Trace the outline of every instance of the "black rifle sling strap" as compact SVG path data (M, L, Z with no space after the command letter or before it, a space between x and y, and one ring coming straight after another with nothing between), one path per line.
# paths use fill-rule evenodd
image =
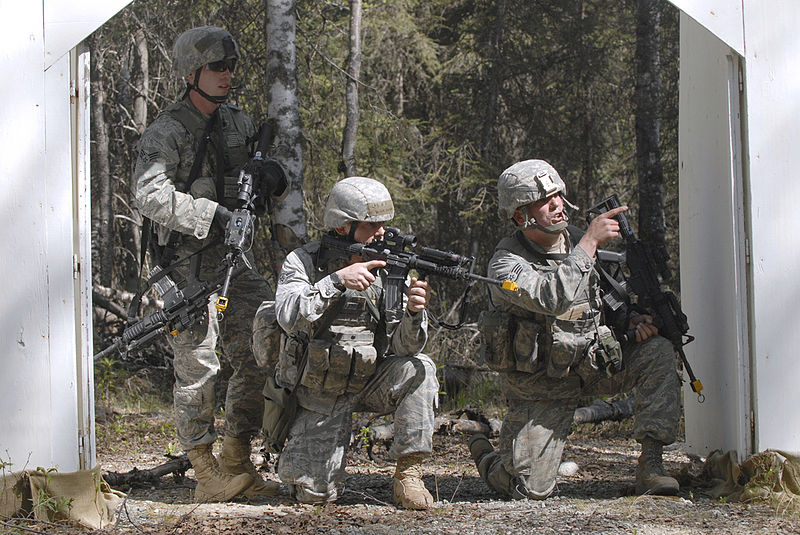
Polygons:
M217 201L222 204L225 198L225 187L224 172L226 167L225 160L225 139L223 131L223 122L218 107L211 119L212 122L216 116L217 118L216 124L217 138L215 142L216 149L215 174Z
M347 291L332 305L331 305L319 320L314 330L313 334L306 343L303 353L297 365L297 376L291 392L295 392L301 381L307 363L310 341L317 338L326 331L344 307L347 301Z

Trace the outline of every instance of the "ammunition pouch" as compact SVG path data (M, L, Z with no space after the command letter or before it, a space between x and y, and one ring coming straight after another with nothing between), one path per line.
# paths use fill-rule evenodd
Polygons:
M499 372L508 372L516 370L516 366L512 350L512 339L516 325L513 317L510 313L494 310L485 310L481 312L478 321L479 331L483 334L480 352L484 361L489 368Z
M622 349L612 332L607 326L601 325L598 329L598 334L593 342L587 349L587 356L589 364L595 369L603 372L607 377L611 377L622 369L623 361Z
M486 364L492 369L499 372L507 372L516 371L528 373L535 373L540 367L539 351L541 346L540 337L544 329L542 324L534 320L517 317L509 313L495 310L481 312L479 319L479 327L483 335L483 341L481 347L481 353Z
M267 380L263 392L265 403L262 424L262 429L264 436L264 445L269 453L280 453L287 438L292 424L295 419L298 405L296 392L279 386L276 382L274 376L270 376Z
M541 336L544 330L544 325L529 319L516 318L517 327L514 336L514 342L513 346L516 368L517 371L529 373L534 373L538 370L540 361L539 359L540 343Z
M373 345L373 334L368 331L357 333L345 332L341 333L333 332L333 339L328 338L312 339L308 345L308 360L300 384L316 392L320 392L326 395L337 396L346 392L357 393L364 387L375 371L377 363L377 351Z
M572 368L582 360L586 353L588 342L586 334L595 327L592 319L573 321L555 318L552 322L550 330L550 341L546 356L546 372L549 377L556 378L562 378L567 376Z

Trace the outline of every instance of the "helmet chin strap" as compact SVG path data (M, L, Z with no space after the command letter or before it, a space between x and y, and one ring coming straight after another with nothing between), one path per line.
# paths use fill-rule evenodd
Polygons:
M524 229L535 228L549 234L560 234L568 225L569 218L567 213L564 211L564 220L553 225L548 226L544 226L540 224L534 219L529 218L527 213L525 213L525 220L522 226Z
M194 83L189 83L187 80L187 93L191 90L195 91L204 98L209 101L215 104L221 104L227 101L228 95L217 96L213 96L209 95L201 89L199 87L199 78L201 73L203 69L203 65L195 71Z

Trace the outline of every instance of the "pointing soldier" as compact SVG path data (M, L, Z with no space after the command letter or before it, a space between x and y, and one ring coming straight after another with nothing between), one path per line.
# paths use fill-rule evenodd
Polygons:
M612 218L628 208L623 206L596 217L575 244L567 230L566 187L556 170L544 160L525 160L512 165L501 174L498 181L499 209L502 219L513 221L518 230L499 242L489 263L489 276L518 282L517 293L502 292L490 287L492 308L482 316L487 364L503 372L503 388L510 407L501 428L499 453L483 435L475 435L468 445L482 478L493 489L509 499L545 499L554 491L563 449L580 398L636 390L634 438L642 444L636 475L637 494L677 494L679 482L664 473L662 462L663 446L675 440L680 418L680 387L671 342L659 336L650 316L638 315L631 319L629 328L635 329L635 339L620 346L604 319L596 266L596 249L619 235L619 223Z

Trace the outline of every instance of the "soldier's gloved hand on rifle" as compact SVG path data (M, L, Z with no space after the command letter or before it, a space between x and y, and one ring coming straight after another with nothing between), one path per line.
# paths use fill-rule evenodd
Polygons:
M274 160L258 160L254 159L247 162L243 168L243 172L253 177L255 197L254 206L255 212L259 215L266 213L267 207L266 199L273 197L279 198L285 194L288 182L284 171L280 164Z
M226 229L229 222L232 216L232 212L220 204L219 203L215 210L214 218L214 222L222 228L223 230Z

